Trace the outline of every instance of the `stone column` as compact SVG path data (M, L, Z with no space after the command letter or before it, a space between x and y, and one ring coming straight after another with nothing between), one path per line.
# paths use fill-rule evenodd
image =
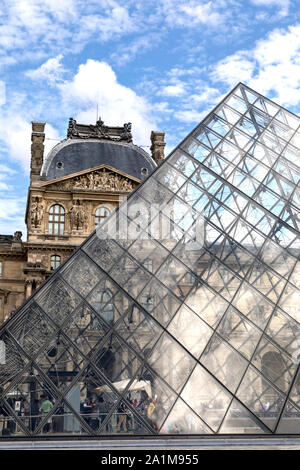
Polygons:
M163 161L164 157L164 148L166 144L164 140L165 133L156 131L152 131L151 134L151 144L152 144L150 148L152 155L152 157L154 160L158 165Z
M32 132L31 141L32 141L31 148L31 171L30 175L31 181L35 181L39 179L42 165L43 164L44 148L45 132L44 134L45 123L39 122L32 122Z

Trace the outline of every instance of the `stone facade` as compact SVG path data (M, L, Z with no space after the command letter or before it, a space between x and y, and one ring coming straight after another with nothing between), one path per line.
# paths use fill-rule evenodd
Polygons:
M27 241L22 241L22 232L17 232L13 235L0 235L0 324L4 321L49 277L59 264L63 263L77 246L94 230L95 226L140 184L141 180L112 166L99 162L99 166L72 173L62 177L46 181L41 175L44 158L45 123L32 122L31 169L25 218L27 229ZM124 141L127 145L132 142L131 123L124 124L124 127L108 127L100 120L94 125L82 125L70 118L67 139L81 138L88 142L88 139L116 142ZM156 145L152 152L153 161L158 161ZM60 214L51 213L58 205ZM60 217L60 229L54 220Z

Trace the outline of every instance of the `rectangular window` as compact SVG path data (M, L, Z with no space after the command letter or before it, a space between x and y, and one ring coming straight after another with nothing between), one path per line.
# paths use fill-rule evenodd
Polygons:
M4 262L0 261L0 276L2 276L3 272L3 263Z

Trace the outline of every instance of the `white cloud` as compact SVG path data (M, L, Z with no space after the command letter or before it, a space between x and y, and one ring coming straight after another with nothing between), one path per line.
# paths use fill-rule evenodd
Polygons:
M176 116L178 120L183 122L190 123L197 123L201 122L204 117L208 114L210 110L204 110L200 112L195 110L189 109L191 110L181 110L177 111Z
M221 99L220 92L218 89L211 87L207 86L203 88L203 90L198 94L192 94L188 97L194 103L200 105L198 104L207 103L212 103L219 102Z
M37 69L33 70L29 70L24 74L34 80L46 80L49 84L54 83L61 80L65 70L61 63L63 57L61 54L54 58L50 58Z
M132 122L132 130L135 143L139 145L149 145L151 130L156 128L156 121L152 115L150 105L145 98L138 95L131 89L119 83L115 73L108 63L93 60L89 60L84 64L80 65L78 72L71 81L67 81L58 85L62 98L64 106L74 118L83 123L94 123L96 120L96 110L98 105L99 114L106 124L111 125L122 125L126 122Z
M32 128L30 120L26 120L19 112L10 110L4 117L0 116L0 125L3 130L0 139L11 161L14 161L20 164L24 171L28 174L30 168L31 150L31 136ZM54 145L53 139L59 140L59 135L56 129L53 128L50 124L46 124L45 129L46 139L44 143L45 147L45 151L44 154L46 155ZM0 172L2 165L0 165ZM9 121L9 127L7 124Z
M53 54L68 52L72 53L81 51L89 41L98 42L105 42L114 37L118 37L142 29L142 22L136 20L136 15L129 13L129 6L119 5L117 1L111 0L99 0L95 1L75 0L2 0L0 18L0 62L8 59L6 54L14 52L14 59L20 61L28 60L35 61Z
M213 81L219 81L226 82L231 88L239 82L247 82L251 77L253 73L255 68L255 64L253 59L249 58L249 52L245 51L240 51L228 57L220 61L219 61L217 65L213 67L213 71L211 74Z
M212 68L211 77L215 82L223 82L233 87L237 82L241 81L247 84L261 93L269 96L274 99L280 104L288 107L295 106L300 103L300 25L290 26L287 30L277 29L273 31L263 40L257 41L254 48L248 51L239 51L232 55L227 57Z
M290 0L250 0L253 5L267 7L277 6L280 8L279 12L279 16L283 17L288 15L289 11L290 4Z
M222 0L208 1L191 0L185 1L163 0L160 4L159 9L160 7L162 13L165 17L165 21L171 26L181 26L185 28L192 27L196 27L200 25L211 27L213 28L225 23L225 19L229 16L230 11L229 10L232 2L228 0L226 6Z
M0 233L5 234L12 234L19 229L24 234L26 234L26 226L24 221L24 217L26 202L25 198L21 197L3 197L3 195L0 199Z
M177 97L183 95L185 91L183 83L179 83L175 85L170 85L163 87L160 91L159 89L158 95L163 95L173 97Z
M179 11L185 14L193 24L200 24L198 23L206 24L210 24L216 26L222 22L222 14L215 9L214 2L210 1L201 5L197 2L190 2L186 4L179 6ZM182 17L178 14L178 18ZM183 22L185 20L182 18Z

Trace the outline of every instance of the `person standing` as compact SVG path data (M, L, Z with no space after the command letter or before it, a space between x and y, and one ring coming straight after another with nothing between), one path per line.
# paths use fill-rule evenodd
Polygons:
M123 427L123 431L126 432L127 432L126 419L126 409L125 405L121 402L118 408L118 421L117 432L120 432L121 428L121 426Z
M41 405L41 409L42 415L43 417L47 416L53 407L53 403L50 401L48 396L46 396L45 395L44 400ZM47 433L50 431L52 419L50 417L43 429L43 432Z

